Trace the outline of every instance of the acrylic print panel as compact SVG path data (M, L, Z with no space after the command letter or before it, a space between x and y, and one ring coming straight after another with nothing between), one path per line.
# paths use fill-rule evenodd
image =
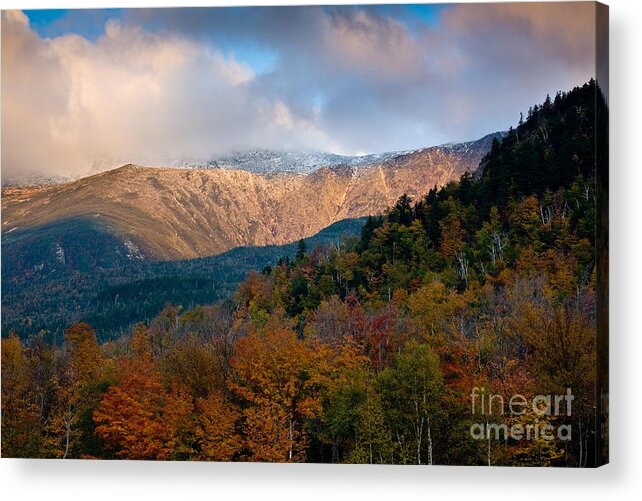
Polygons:
M592 2L2 11L2 453L3 457L590 467L608 462L608 7Z

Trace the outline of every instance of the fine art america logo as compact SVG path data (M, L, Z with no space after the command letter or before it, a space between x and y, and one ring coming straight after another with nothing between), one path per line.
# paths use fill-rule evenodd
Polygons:
M502 394L487 394L485 388L474 387L471 393L471 414L477 418L483 417L483 421L473 423L470 428L470 435L476 440L505 440L509 438L516 441L527 440L551 440L570 441L572 433L571 424L552 425L550 418L572 415L572 403L575 398L570 388L566 388L566 394L560 395L536 395L531 398L527 398L523 395L517 393L506 400ZM491 421L508 417L517 418L528 415L534 415L532 422L523 423L517 422L511 424L492 422Z

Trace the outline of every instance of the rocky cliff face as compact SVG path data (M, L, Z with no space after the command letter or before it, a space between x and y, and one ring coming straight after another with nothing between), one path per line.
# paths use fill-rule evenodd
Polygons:
M35 188L7 188L2 191L2 233L17 232L47 224L81 218L99 221L143 258L154 260L186 259L214 255L239 246L279 245L312 235L340 220L380 213L395 202L403 193L419 198L435 185L440 186L468 171L474 171L491 144L492 137L488 136L479 141L431 148L394 156L379 164L359 167L343 165L322 168L310 173L278 173L263 175L241 170L153 168L130 165L65 184Z

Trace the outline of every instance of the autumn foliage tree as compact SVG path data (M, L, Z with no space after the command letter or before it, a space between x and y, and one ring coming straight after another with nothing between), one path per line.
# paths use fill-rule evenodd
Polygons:
M235 380L229 384L235 394L245 403L244 418L244 430L247 441L248 459L260 461L301 461L305 459L305 450L308 440L307 421L318 416L321 411L319 391L324 382L323 374L319 373L316 354L293 332L282 328L269 326L265 330L254 333L239 342L238 352L233 362Z
M119 384L111 387L104 397L99 407L94 413L94 419L97 425L96 432L105 442L107 447L116 457L128 459L154 459L158 460L191 458L193 452L192 445L194 430L190 417L192 410L192 401L182 388L175 386L168 390L162 384L154 362L146 355L139 359L125 362Z

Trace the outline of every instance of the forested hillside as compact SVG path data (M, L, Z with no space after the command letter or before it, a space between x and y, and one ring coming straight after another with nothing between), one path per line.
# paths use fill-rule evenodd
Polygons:
M299 246L294 259L251 273L229 301L187 309L169 305L151 322L135 326L128 335L100 346L93 326L82 323L67 330L62 348L47 344L36 334L24 342L13 336L3 340L2 360L3 402L3 456L340 462L412 464L543 465L587 466L595 463L596 281L596 118L603 119L604 104L594 80L534 107L506 137L495 141L476 175L467 175L416 200L404 195L380 217L369 217L359 238L334 247ZM572 392L561 413L526 405L521 414L507 412L508 399L515 394L530 402L537 395L567 395ZM475 437L476 424L488 426L489 422L531 431L521 439L486 431ZM500 404L487 406L484 416L474 409L480 393L504 396ZM571 430L548 440L545 430Z
M11 331L22 337L41 331L48 342L60 344L63 339L64 329L78 322L88 322L98 330L100 341L112 340L126 334L136 322L152 320L169 302L189 309L198 304L210 304L230 297L249 272L276 263L279 258L293 259L298 243L280 246L240 247L212 257L180 261L150 262L131 255L136 249L129 248L110 232L93 220L66 220L23 233L15 232L3 237L2 254L2 332L5 337ZM366 220L362 218L345 220L332 225L304 241L308 247L337 245L344 239L357 237Z

